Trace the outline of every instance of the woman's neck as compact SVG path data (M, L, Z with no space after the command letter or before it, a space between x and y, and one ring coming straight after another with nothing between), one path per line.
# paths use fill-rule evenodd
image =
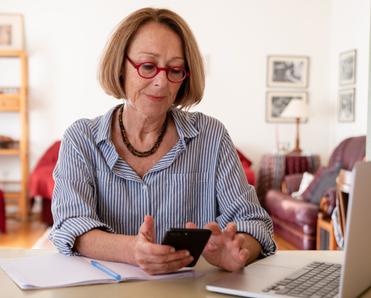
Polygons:
M135 109L125 104L123 112L123 122L127 135L131 142L139 142L141 143L152 142L153 139L157 139L166 118L166 113L161 115L152 116L145 115L139 112Z

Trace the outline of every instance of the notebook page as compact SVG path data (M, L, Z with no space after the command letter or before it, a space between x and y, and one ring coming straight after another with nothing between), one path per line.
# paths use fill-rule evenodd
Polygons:
M58 253L39 256L35 256L5 259L0 259L0 265L7 274L17 283L20 288L25 289L47 288L71 286L76 285L98 283L110 283L115 281L111 279L104 273L95 269L89 264L85 258L65 256Z

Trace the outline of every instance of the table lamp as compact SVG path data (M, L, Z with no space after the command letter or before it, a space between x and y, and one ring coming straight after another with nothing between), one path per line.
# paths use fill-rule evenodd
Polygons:
M287 106L283 111L281 115L281 117L286 118L295 118L296 124L296 137L295 148L289 153L292 154L301 154L302 151L300 147L300 143L299 126L300 122L304 120L308 117L308 106L306 102L304 100L300 99L292 99Z

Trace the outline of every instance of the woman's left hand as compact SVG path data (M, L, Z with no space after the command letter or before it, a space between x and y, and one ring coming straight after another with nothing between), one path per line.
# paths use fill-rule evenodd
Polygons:
M205 225L204 228L212 230L212 234L203 252L204 258L211 264L229 271L235 271L239 270L257 258L261 250L261 246L257 240L248 234L241 233L237 233L236 223L229 223L226 228L222 231L217 223L213 222ZM196 228L196 225L192 223L187 223L187 228Z

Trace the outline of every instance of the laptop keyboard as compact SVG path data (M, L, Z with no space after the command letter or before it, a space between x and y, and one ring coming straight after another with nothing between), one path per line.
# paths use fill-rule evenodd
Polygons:
M283 279L271 286L265 289L264 292L268 292L287 296L309 298L322 298L338 297L340 277L341 265L337 264L321 262L313 262L302 269Z

